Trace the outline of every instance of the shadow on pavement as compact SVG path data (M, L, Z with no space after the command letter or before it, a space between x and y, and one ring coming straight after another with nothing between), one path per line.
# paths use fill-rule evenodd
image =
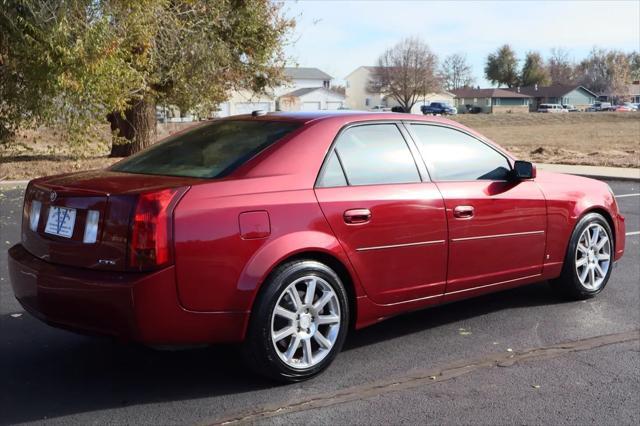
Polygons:
M244 393L277 386L254 375L243 366L237 346L224 346L178 351L159 351L139 346L113 343L110 339L85 337L53 329L25 314L17 319L6 315L0 318L0 423L14 423L38 420L86 412L146 404ZM344 350L348 350L503 309L555 304L558 300L544 282L530 286L404 315L351 334Z

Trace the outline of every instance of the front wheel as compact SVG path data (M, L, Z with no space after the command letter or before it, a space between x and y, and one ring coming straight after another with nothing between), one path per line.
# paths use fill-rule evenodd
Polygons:
M279 381L294 382L305 380L312 377L327 368L340 350L345 339L348 326L349 313L347 294L339 277L331 268L319 262L310 260L300 260L283 265L274 272L256 301L244 346L244 354L251 367L258 373Z
M551 281L552 286L564 296L573 299L584 299L592 297L601 292L607 284L612 270L614 249L612 231L608 223L603 216L597 213L591 213L584 216L577 224L571 238L565 259L561 276L557 279Z

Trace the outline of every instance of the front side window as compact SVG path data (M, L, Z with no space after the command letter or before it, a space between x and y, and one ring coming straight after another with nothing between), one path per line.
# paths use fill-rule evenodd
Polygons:
M402 183L413 183L421 181L417 167L407 144L396 124L373 124L353 127L347 129L341 133L319 179L319 186L340 186L333 183L340 183L340 174L336 165L342 165L346 179L349 185L368 185ZM336 160L332 159L335 154Z
M429 170L431 177L434 181L459 181L482 180L505 180L509 178L511 167L506 157L491 147L477 139L463 132L446 127L430 125L412 124L411 128L417 138L417 142L426 161L429 165Z
M224 176L263 150L300 126L296 123L275 121L224 120L213 122L174 136L112 166L111 170L132 173L204 178L212 178Z

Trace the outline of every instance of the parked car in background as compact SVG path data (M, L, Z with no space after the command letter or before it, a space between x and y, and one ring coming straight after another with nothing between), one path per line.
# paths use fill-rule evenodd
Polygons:
M109 335L153 346L186 345L232 342L241 343L247 363L260 373L277 380L292 382L308 379L324 370L338 354L350 329L360 329L401 313L546 280L564 297L584 300L602 292L625 248L625 224L610 188L602 181L535 170L533 163L521 161L468 127L444 118L378 113L329 111L245 115L210 121L173 136L106 169L32 179L25 190L21 242L9 249L8 270L15 296L26 310L50 325L80 332Z
M424 115L453 115L457 114L457 109L443 102L432 102L428 105L422 105L420 109Z
M406 111L405 108L404 108L400 106L395 106L391 108L391 112L402 113L407 113L410 111Z
M637 110L633 108L633 107L625 105L618 105L613 107L613 111L618 112L633 112Z
M537 109L537 112L542 113L564 113L568 112L568 110L564 108L561 104L540 104Z
M609 111L613 111L614 109L611 103L607 102L595 102L592 106L587 109L587 111L594 112Z
M624 105L625 106L630 108L635 111L638 111L639 107L639 104L630 102L625 102Z
M574 105L568 104L566 105L562 105L563 108L568 112L578 112L578 110Z
M370 110L374 112L389 112L393 109L390 107L388 107L384 105L375 105L377 106L373 106Z

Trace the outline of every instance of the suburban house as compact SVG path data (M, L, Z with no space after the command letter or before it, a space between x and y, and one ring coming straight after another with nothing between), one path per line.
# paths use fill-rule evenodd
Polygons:
M263 110L269 112L280 110L287 111L328 109L337 109L342 107L345 99L343 95L330 91L332 77L326 73L316 68L298 67L285 67L284 72L288 80L285 84L274 89L270 94L256 94L249 91L240 91L232 93L228 101L219 105L219 109L214 115L218 117L241 114L248 114L255 110Z
M539 104L550 104L573 105L579 109L585 109L589 107L597 100L598 96L583 86L579 85L568 85L557 84L549 86L538 86L538 85L514 88L508 89L517 93L531 96L532 100L530 107L531 111L537 111Z
M634 81L633 83L628 85L628 89L630 100L630 102L635 103L640 103L640 81Z
M614 91L602 92L598 94L598 101L606 102L610 102L616 104L624 102L640 103L640 81L637 80L623 86Z
M334 110L343 108L345 96L339 93L335 92L323 87L310 87L306 88L300 88L280 96L277 101L278 109L284 111L302 111L325 110Z
M393 107L399 105L395 99L383 93L374 93L369 90L369 82L372 78L377 68L372 66L361 66L356 69L346 76L346 106L351 109L360 110L369 110L376 106ZM454 94L444 91L437 93L432 93L422 96L421 98L412 109L411 113L421 114L421 105L427 105L433 102L441 102L453 105Z
M469 111L487 113L528 113L530 104L532 100L531 96L505 89L495 88L487 88L483 89L477 88L463 88L450 91L456 96L455 105L460 113Z

